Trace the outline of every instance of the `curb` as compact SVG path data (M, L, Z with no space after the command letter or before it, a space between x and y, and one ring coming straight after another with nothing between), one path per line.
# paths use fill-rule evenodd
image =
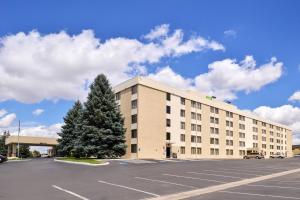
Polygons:
M78 165L93 166L103 166L111 164L109 162L105 162L100 164L94 164L79 162L67 161L56 159L54 159L54 163L55 162L65 163Z
M6 162L18 162L29 161L33 159L23 159L21 160L9 160Z

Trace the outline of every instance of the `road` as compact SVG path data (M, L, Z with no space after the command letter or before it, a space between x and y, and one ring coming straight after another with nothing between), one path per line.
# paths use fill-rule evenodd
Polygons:
M263 160L187 160L151 161L147 160L135 161L110 161L110 165L97 167L76 165L71 164L54 162L53 159L35 159L28 161L8 162L0 165L0 200L104 200L115 200L120 199L124 200L153 199L171 199L176 195L175 199L181 198L185 199L230 200L234 199L239 200L253 199L257 200L274 199L300 199L300 171L289 171L291 170L300 169L300 158ZM217 190L211 191L215 186L218 186ZM187 190L189 195L185 197Z

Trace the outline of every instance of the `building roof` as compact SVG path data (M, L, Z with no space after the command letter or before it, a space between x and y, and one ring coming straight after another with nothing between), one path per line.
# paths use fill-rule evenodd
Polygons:
M18 136L20 137L13 135L15 136L8 136L10 137L6 138L5 143L6 145L13 144L17 144L18 142L21 144L26 144L34 146L54 146L58 145L57 138L38 137L28 136Z

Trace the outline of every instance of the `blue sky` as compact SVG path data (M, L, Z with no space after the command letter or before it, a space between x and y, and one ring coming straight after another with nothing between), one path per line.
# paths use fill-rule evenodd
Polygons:
M69 54L65 56L68 60L67 67L60 59L55 57L33 59L43 53L48 54L47 50L53 48L49 54L59 56L62 51L68 51L68 45L55 48L55 44L63 44L65 40L59 38L61 31L65 31L65 39L69 41L72 36L78 36L82 34L82 38L78 43L85 44L82 40L92 41L97 38L103 44L109 40L114 41L118 45L124 45L125 50L132 47L125 42L138 41L145 46L151 42L163 43L161 38L156 38L152 41L147 40L145 36L165 24L169 32L164 38L169 37L179 28L184 34L183 43L199 37L205 39L208 45L204 47L192 47L191 51L172 53L165 53L157 57L155 62L148 62L155 56L150 53L144 58L138 62L128 60L113 64L127 65L121 70L132 69L128 62L134 62L138 67L133 70L141 70L143 75L151 75L156 79L166 83L158 73L169 65L168 75L179 77L184 83L182 87L188 85L192 87L197 86L195 77L209 72L208 66L214 62L229 59L239 65L249 55L256 63L255 67L249 71L264 76L269 76L269 82L263 83L253 79L253 88L249 83L237 91L231 86L220 88L227 91L223 98L228 98L228 89L235 97L230 97L234 104L243 109L253 110L259 115L292 126L296 133L300 132L300 95L291 101L289 99L294 93L300 90L300 55L300 17L298 13L300 8L300 2L287 0L269 1L254 0L244 1L144 1L12 1L0 1L0 68L7 77L0 81L1 95L0 109L5 111L2 117L12 114L10 123L2 123L2 129L13 129L18 119L31 131L45 133L39 129L47 130L52 126L63 122L62 118L78 96L71 97L75 93L65 91L57 92L61 88L48 89L57 83L64 87L63 78L56 81L57 76L48 76L54 68L59 76L65 76L65 80L74 79L66 82L66 86L75 87L83 85L85 81L89 82L94 76L90 74L82 77L74 73L88 67L98 69L90 72L103 72L107 74L112 70L112 83L131 77L134 73L117 74L118 68L105 68L102 61L84 59L86 55ZM277 57L275 63L281 63L280 72L262 74L255 71L265 64L271 63L272 57ZM46 90L41 93L41 87L32 88L31 84L22 84L25 80L16 83L13 77L24 76L29 82L35 79L41 81L31 83L35 86L40 83ZM214 94L221 94L219 86L213 85L208 88L198 84L197 89ZM209 47L213 40L223 46L225 50ZM46 41L39 41L53 33L57 38L51 39L51 45ZM80 62L81 67L72 68L71 62ZM32 50L29 46L35 49L44 45L42 53ZM34 41L30 36L33 30L38 35ZM82 30L90 30L95 35L83 34ZM76 49L81 47L73 40L72 45ZM44 110L37 114L32 113L37 109ZM287 120L285 113L293 113ZM28 56L32 56L33 60L27 63ZM120 44L118 38L126 39ZM39 93L36 98L31 98L35 93ZM82 56L82 60L71 59ZM103 49L103 55L110 55ZM166 51L166 47L161 47L161 51ZM200 80L209 80L201 76ZM17 34L24 32L23 37ZM231 78L227 73L226 78Z

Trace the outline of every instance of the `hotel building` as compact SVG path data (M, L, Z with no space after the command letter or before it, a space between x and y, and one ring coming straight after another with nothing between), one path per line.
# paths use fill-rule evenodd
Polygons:
M240 110L235 105L218 100L195 91L177 89L162 84L145 77L135 77L114 87L114 91L116 95L116 100L120 110L125 120L127 151L125 158L140 159L156 159L175 158L186 159L209 158L242 158L246 153L247 149L255 149L264 154L266 158L275 153L282 153L288 157L292 157L292 133L290 128L286 126L260 118L250 113Z

